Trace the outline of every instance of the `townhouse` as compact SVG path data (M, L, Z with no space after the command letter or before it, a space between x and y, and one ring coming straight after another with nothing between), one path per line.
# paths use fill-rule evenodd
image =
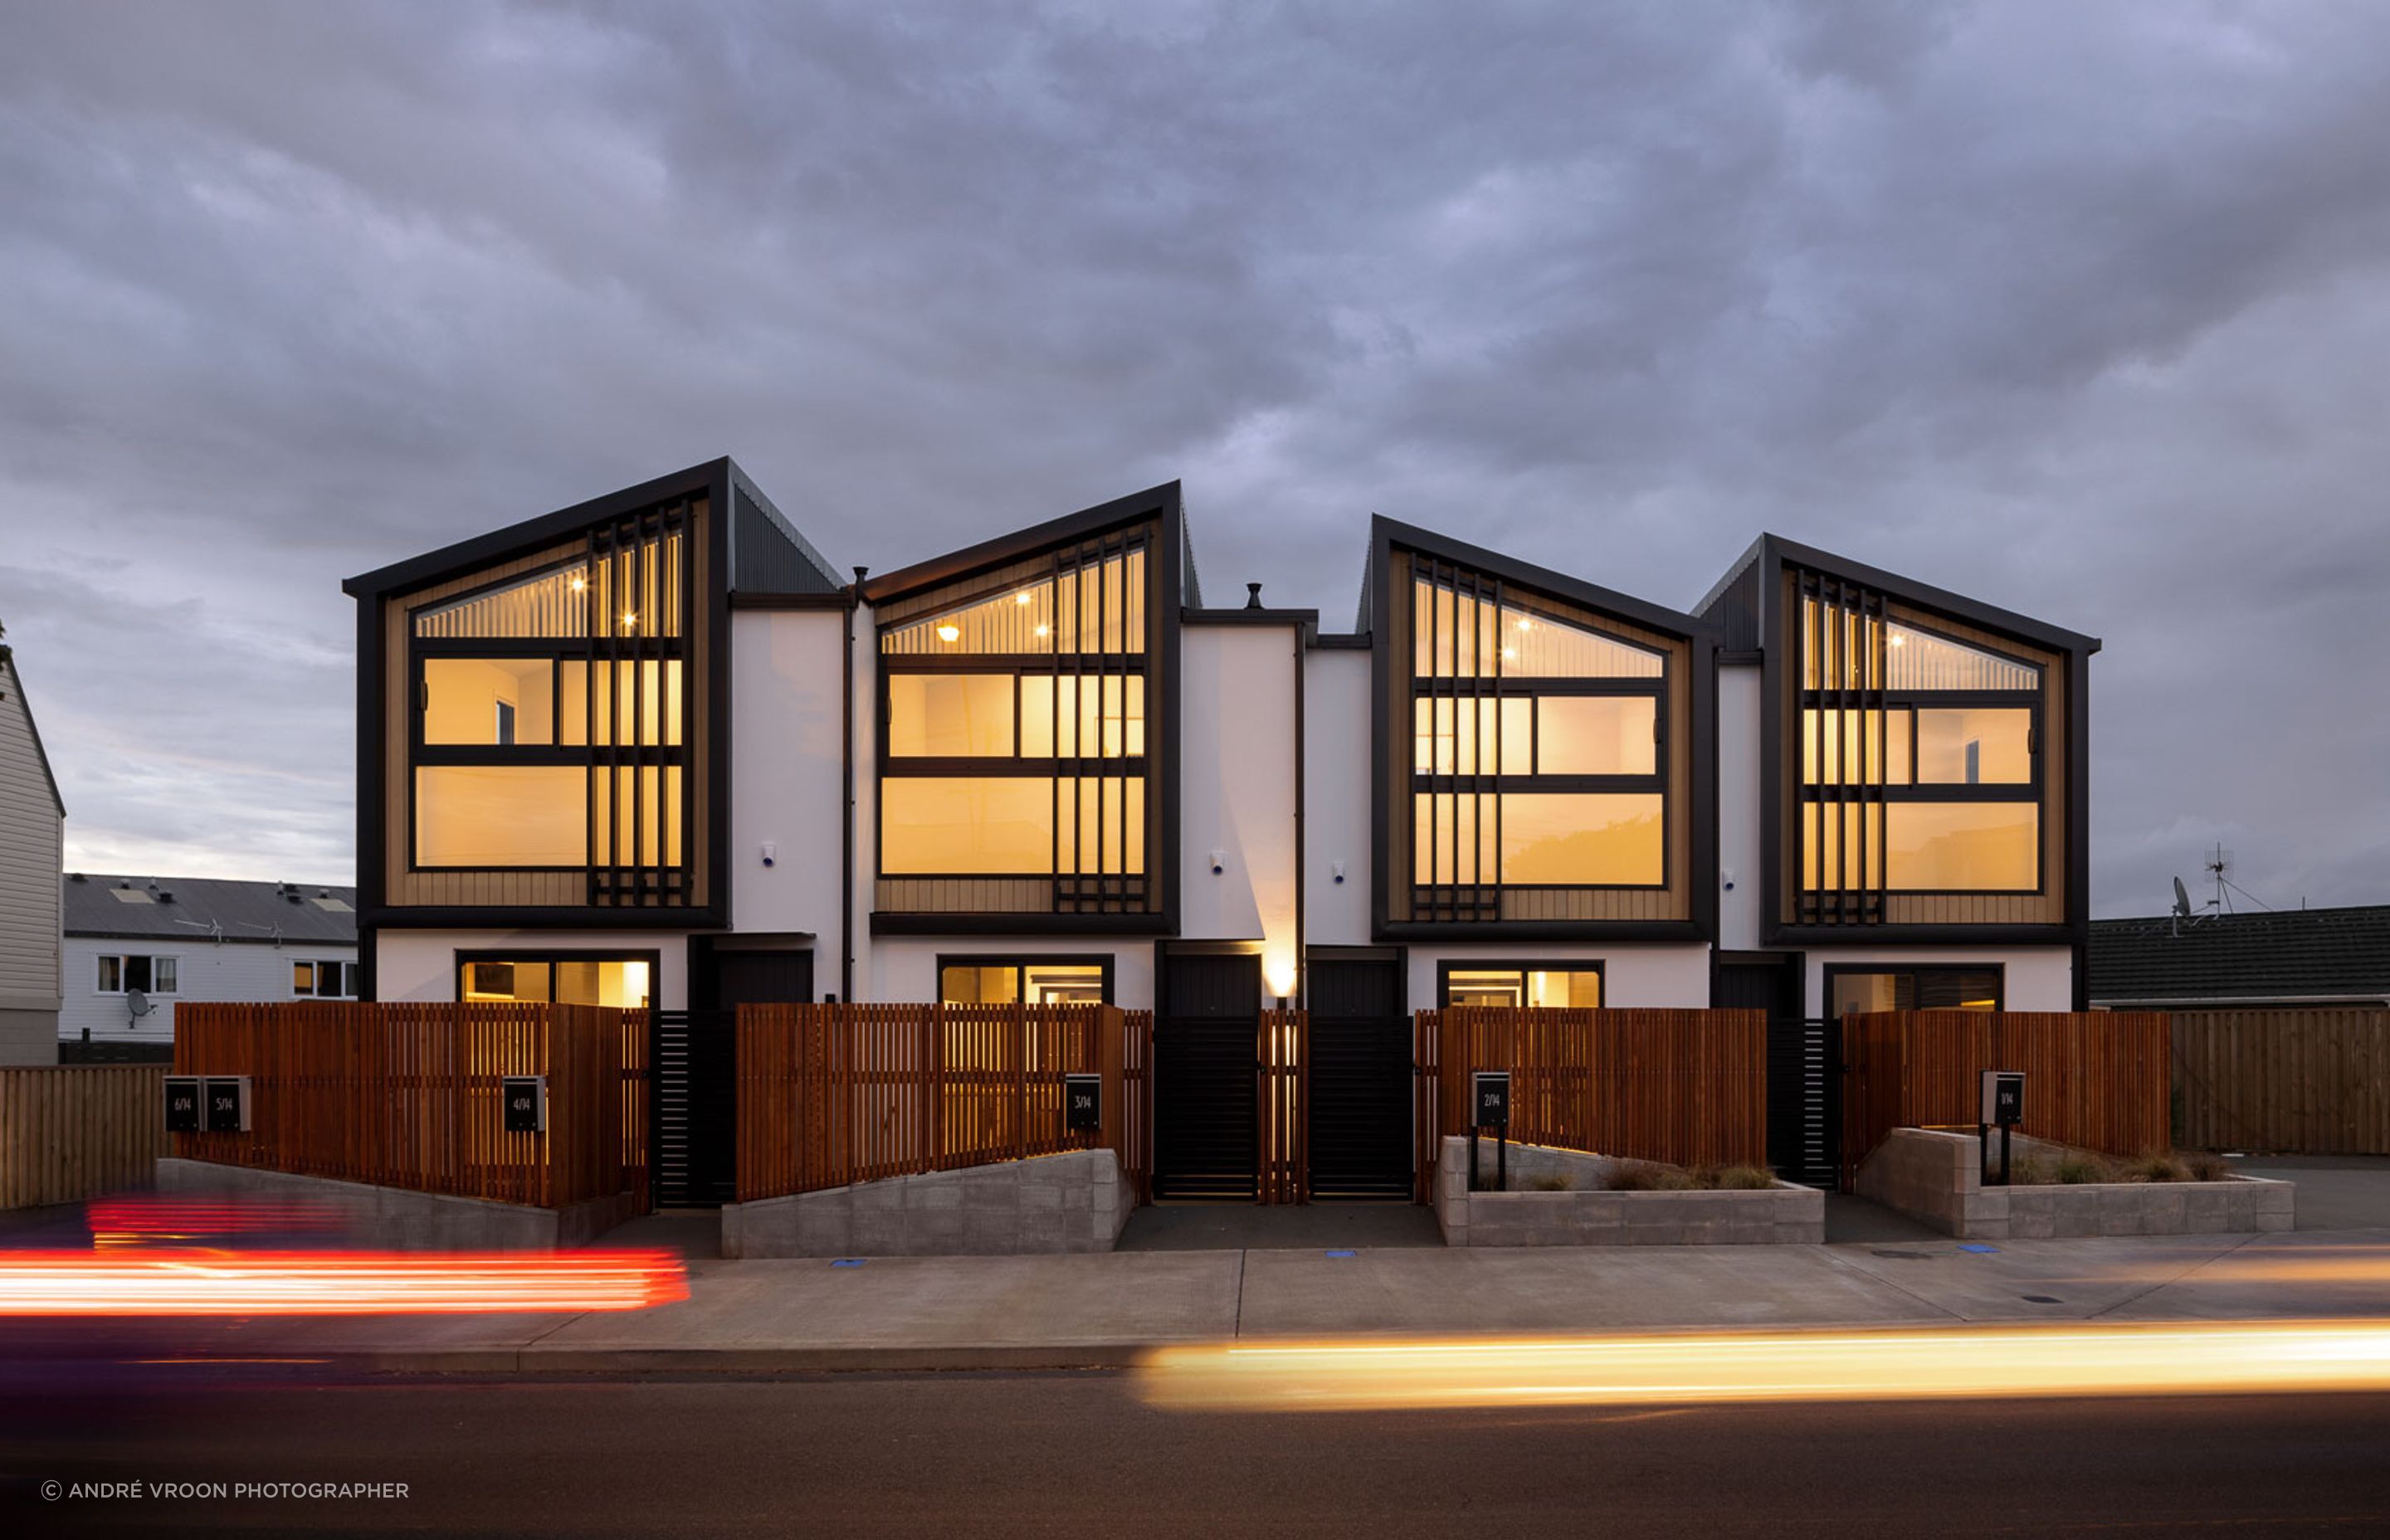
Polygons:
M1173 482L891 572L839 571L725 458L349 580L358 605L359 921L366 991L379 1000L543 998L652 1006L718 1046L711 1014L748 1001L1102 1001L1155 1011L1156 1191L1166 1198L1251 1194L1255 1020L1279 1001L1309 1010L1311 1177L1319 1196L1398 1196L1410 1190L1411 1011L1443 1004L1766 1007L1787 1171L1824 1161L1824 1020L1849 1009L1925 1006L2065 1010L2080 1004L2086 905L2088 661L2098 641L1822 552L1764 536L1693 610L1679 611L1397 521L1371 520L1360 608L1349 631L1248 593L1208 603Z

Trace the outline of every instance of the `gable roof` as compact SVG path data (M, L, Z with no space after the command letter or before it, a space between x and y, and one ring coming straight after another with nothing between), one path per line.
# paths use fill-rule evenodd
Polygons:
M40 767L51 799L58 815L63 819L66 811L54 770L47 757L32 708L14 661L12 648L0 641L0 692L12 701L23 718L35 760ZM0 701L0 708L5 708L6 701Z
M2207 915L2177 923L2168 917L2092 921L2087 957L2089 999L2099 1003L2186 1002L2390 997L2390 905L2304 910Z
M355 888L251 880L71 873L62 879L62 929L65 935L175 942L189 944L215 943L357 944ZM118 892L146 895L131 901L115 896Z
M872 604L960 579L1029 557L1047 547L1073 543L1122 525L1159 519L1162 524L1161 538L1179 560L1181 605L1201 606L1200 588L1193 579L1192 548L1181 518L1181 483L1176 480L1005 534L869 579L861 585L865 599Z
M1380 551L1394 548L1424 552L1494 575L1529 589L1668 635L1688 637L1708 635L1713 629L1705 618L1661 606L1417 526L1373 514L1368 558L1365 565L1361 614L1356 630L1370 629L1375 584L1390 576L1378 561Z
M1990 631L2001 633L2061 652L2088 655L2101 649L2101 639L1770 533L1763 533L1696 605L1696 611L1738 629L1728 610L1752 610L1745 618L1755 622L1757 606L1772 603L1773 587L1750 584L1754 568L1765 571L1787 564L1833 574L1917 606ZM1757 645L1764 646L1764 632L1752 628Z

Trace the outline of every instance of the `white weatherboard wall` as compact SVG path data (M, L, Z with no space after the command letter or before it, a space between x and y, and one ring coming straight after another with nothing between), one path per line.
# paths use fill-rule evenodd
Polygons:
M733 927L742 932L811 932L817 937L816 989L835 992L842 837L843 702L839 686L846 617L841 610L740 611L733 615L730 884ZM774 846L774 865L764 866L764 845Z
M660 977L653 986L657 1009L686 1009L687 931L640 929L608 931L523 930L384 930L376 934L376 998L381 1001L455 1001L457 997L456 953L519 950L525 952L585 951L600 955L657 952Z
M1180 934L1189 939L1261 941L1265 983L1272 994L1292 993L1296 973L1296 850L1295 695L1301 655L1296 623L1189 624L1181 636L1182 704L1179 715L1181 779Z
M1830 967L1881 965L1890 968L1944 965L1976 967L2003 966L2005 982L2002 1004L2005 1010L2063 1012L2073 1009L2073 952L2067 946L1986 948L1942 947L1816 947L1806 953L1805 1012L1815 1018L1825 1014L1825 969Z
M1726 951L1759 949L1764 904L1763 841L1764 754L1762 745L1763 670L1755 663L1720 666L1716 692L1717 725L1717 844L1720 891L1718 903L1719 947Z
M172 1042L173 1012L180 1005L202 1002L280 1002L294 999L292 963L302 961L355 961L359 950L353 944L292 942L278 945L257 942L212 942L203 935L183 944L156 938L122 939L73 936L66 939L67 993L58 1019L59 1039L79 1042L88 1030L90 1042ZM97 957L131 956L175 958L176 990L171 995L150 992L151 1013L135 1022L129 1016L125 995L99 993Z
M1370 693L1371 656L1366 649L1315 649L1305 656L1304 741L1305 943L1309 946L1368 944L1372 808Z
M63 819L40 754L19 678L12 661L0 662L0 1063L56 1063L57 1015L61 1006L61 902L59 889L63 853Z
M1559 967L1601 963L1604 1003L1607 1007L1705 1008L1710 1003L1710 950L1706 943L1622 943L1586 945L1520 943L1448 945L1415 943L1408 948L1408 985L1412 1006L1420 1009L1442 1004L1437 983L1440 962L1471 967L1498 962Z
M995 961L1046 958L1111 959L1113 973L1112 1003L1126 1009L1152 1007L1154 943L1150 938L1118 939L1081 935L1025 936L996 938L881 937L872 945L870 972L858 974L858 999L896 1003L933 1002L939 999L938 958L958 960L983 957Z

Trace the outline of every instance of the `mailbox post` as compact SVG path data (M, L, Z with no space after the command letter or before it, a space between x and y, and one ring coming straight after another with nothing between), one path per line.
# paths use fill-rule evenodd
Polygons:
M2011 1185L2011 1129L2021 1121L2024 1077L2021 1071L1985 1070L1980 1074L1979 1153L1982 1162L1982 1181L1989 1183L1989 1130L1997 1125L2000 1137L1999 1186Z
M1478 1178L1478 1137L1481 1129L1490 1126L1497 1130L1497 1190L1507 1190L1507 1131L1510 1111L1510 1076L1508 1071L1479 1071L1472 1073L1470 1168L1470 1190L1476 1190Z
M1099 1131L1102 1124L1102 1080L1099 1073L1066 1072L1062 1077L1065 1132Z
M542 1075L502 1076L503 1129L508 1133L545 1133L546 1126L546 1076Z

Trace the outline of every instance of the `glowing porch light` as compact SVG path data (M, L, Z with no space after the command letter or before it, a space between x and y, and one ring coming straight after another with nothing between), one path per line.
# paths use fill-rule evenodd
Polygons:
M954 644L958 638L960 634L957 625L947 623L937 626L937 635L942 641Z
M1263 969L1266 983L1272 996L1286 998L1293 995L1298 982L1295 961L1291 951L1274 951L1265 956Z

